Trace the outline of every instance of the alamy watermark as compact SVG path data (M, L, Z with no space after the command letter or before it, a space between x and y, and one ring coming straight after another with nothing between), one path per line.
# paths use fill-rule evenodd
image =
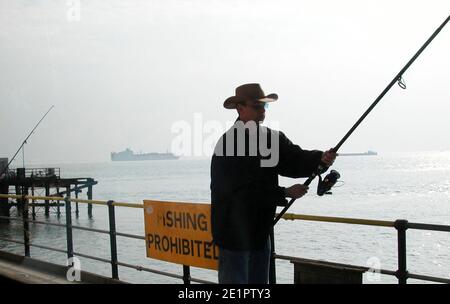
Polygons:
M81 19L81 0L67 0L66 3L67 9L66 13L66 17L68 22L79 22Z
M80 282L81 280L81 263L79 259L75 257L73 257L68 259L66 265L71 267L67 270L66 277L69 282L75 282L73 281Z
M273 167L277 165L279 160L279 132L273 129L279 129L279 122L274 122L270 123L270 128L256 123L252 121L245 123L241 121L221 123L220 121L204 121L201 113L194 113L193 122L184 121L177 121L172 124L171 133L177 135L172 139L171 148L171 152L180 156L210 156L214 153L218 156L254 156L261 155L261 167Z
M368 259L366 263L367 266L370 267L366 274L366 278L368 282L380 282L381 280L381 262L379 258L373 256Z

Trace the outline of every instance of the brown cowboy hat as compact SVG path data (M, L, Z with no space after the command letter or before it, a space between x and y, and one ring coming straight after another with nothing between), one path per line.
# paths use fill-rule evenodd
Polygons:
M226 99L223 105L227 109L235 109L237 103L248 101L271 102L275 102L278 98L278 94L273 94L265 95L259 84L255 83L251 83L249 84L245 84L240 86L236 88L235 92L235 96L232 96Z

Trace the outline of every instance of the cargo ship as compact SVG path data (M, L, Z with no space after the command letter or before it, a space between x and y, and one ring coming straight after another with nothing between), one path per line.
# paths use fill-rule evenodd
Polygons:
M173 154L168 152L166 153L157 153L153 152L149 153L144 153L136 154L131 150L127 148L126 150L119 152L111 152L111 161L135 161L158 160L175 160L179 158L180 157Z
M359 153L338 153L339 156L373 156L377 155L377 152L369 150L370 151Z

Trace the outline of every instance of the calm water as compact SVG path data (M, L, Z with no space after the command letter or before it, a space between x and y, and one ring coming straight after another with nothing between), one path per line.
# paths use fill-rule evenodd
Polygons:
M310 193L296 202L289 212L305 214L385 220L405 219L415 222L449 225L450 208L450 152L426 152L422 153L394 154L373 156L341 157L336 160L334 168L340 172L343 183L333 191L333 195L321 197L315 195L316 181L311 186ZM209 202L209 159L193 160L99 163L81 164L61 164L45 165L60 167L62 177L94 177L99 183L94 188L94 199L142 203L142 199L154 199L191 202ZM383 269L396 270L397 254L396 231L392 228L282 220L276 227L276 250L278 254L318 259L371 267L377 264ZM450 278L450 237L448 233L411 230L407 232L408 266L410 272ZM144 241L118 237L119 261L182 274L181 266L146 258ZM109 239L107 235L74 230L74 251L109 259ZM117 207L116 214L118 232L144 235L143 210ZM65 249L65 230L57 227L31 224L33 243ZM94 206L92 219L88 219L86 205L80 205L80 217L73 220L74 225L103 229L108 229L107 209L102 206ZM120 267L119 275L122 280L138 283L182 283L180 280ZM277 278L279 283L293 283L293 265L286 261L277 261ZM110 276L110 264L80 258L84 270ZM64 254L32 248L31 253L33 257L64 264L65 260ZM1 226L0 235L7 238L22 239L20 223ZM191 276L217 282L215 271L192 269ZM364 276L365 283L391 283L397 281L392 276ZM22 246L0 241L0 249L23 254ZM64 223L64 215L59 220L54 209L48 221ZM281 184L286 186L295 183L293 179L281 178ZM45 220L42 209L38 209L38 219ZM85 192L79 197L87 196Z

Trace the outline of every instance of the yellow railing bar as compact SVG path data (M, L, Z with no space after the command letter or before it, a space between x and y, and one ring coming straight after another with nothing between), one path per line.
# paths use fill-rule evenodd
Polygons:
M55 197L37 196L25 196L25 199L36 200L46 200L63 201L64 199L64 197L58 197L60 196ZM16 195L16 198L22 198L24 197L20 195Z
M365 219L346 218L309 215L296 214L290 213L285 213L282 218L286 220L301 220L312 221L327 222L342 223L364 225L376 226L389 227L394 227L394 222L390 221L371 220ZM78 199L74 198L69 198L69 201L74 202L82 203L103 205L107 205L107 201L95 200ZM25 196L25 199L40 200L55 200L62 201L66 199L63 197L57 197L35 196ZM133 203L117 202L113 202L113 205L116 206L134 208L143 208L143 204ZM15 198L20 199L24 197L20 195L12 195L0 194L0 198Z
M107 205L107 201L97 200L89 200L83 199L69 198L68 200L71 202L85 203L97 205Z
M74 202L91 204L108 205L108 201L89 200L83 199L70 198L69 201ZM132 203L116 202L114 201L112 205L115 206L127 207L134 208L143 208L143 204Z
M0 198L11 198L20 199L24 198L30 200L45 200L64 201L66 197L56 197L36 196L32 196L12 195L0 194ZM69 198L69 201L72 202L84 203L88 204L107 205L107 201L99 200L89 200L85 199ZM133 203L117 202L113 202L113 206L117 206L135 208L143 208L143 204Z
M130 203L118 202L114 202L113 205L116 206L126 207L135 208L143 208L143 204Z
M346 218L338 217L330 217L322 216L306 215L287 213L281 217L286 220L305 220L310 221L331 222L340 223L355 224L364 225L377 226L390 227L394 227L394 222L390 221L371 220L365 219Z

